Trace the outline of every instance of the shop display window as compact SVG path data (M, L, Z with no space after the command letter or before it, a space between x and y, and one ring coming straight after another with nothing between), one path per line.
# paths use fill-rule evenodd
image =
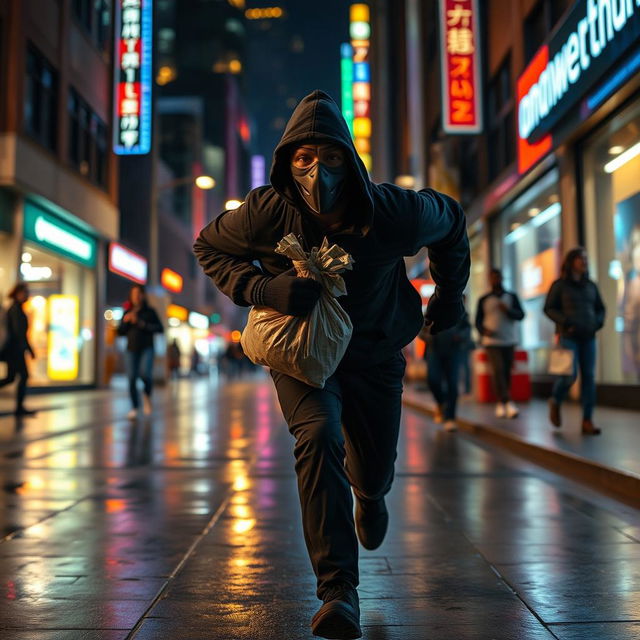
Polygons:
M20 271L22 279L29 283L31 296L25 307L29 320L29 338L36 355L36 360L27 359L30 371L31 382L34 386L90 384L95 382L94 370L95 356L95 271L26 243L23 247Z
M555 169L545 175L494 218L491 231L494 265L502 269L505 288L516 292L520 299L526 317L520 324L520 346L529 352L531 373L542 374L546 372L549 350L553 342L554 326L543 312L546 295L553 281L559 277L561 258L561 207L559 195L559 172Z
M590 257L591 277L597 282L607 309L607 318L605 326L599 335L600 354L607 353L607 358L599 358L598 382L610 384L640 384L640 99L629 106L616 114L587 140L579 152L582 163L584 212L587 249Z

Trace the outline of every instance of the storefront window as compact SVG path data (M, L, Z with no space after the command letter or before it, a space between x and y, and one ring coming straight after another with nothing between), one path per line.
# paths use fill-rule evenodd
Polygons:
M612 384L640 382L640 101L636 101L614 117L586 142L580 155L583 160L585 224L586 228L587 247L590 257L591 276L598 284L607 309L607 322L599 335L601 352L608 356L599 360L598 378L600 382Z
M520 299L526 316L520 324L521 334L520 346L529 351L531 373L542 374L546 371L549 349L552 343L554 327L543 311L545 298L551 284L559 275L560 266L561 208L559 197L559 174L555 168L539 180L512 203L494 220L492 229L493 255L503 272L505 288L515 291Z
M36 386L75 384L90 384L94 382L95 334L95 275L94 271L75 262L45 251L33 244L24 243L20 270L22 279L29 282L31 297L25 307L29 320L30 341L36 353L36 360L29 360L31 381Z

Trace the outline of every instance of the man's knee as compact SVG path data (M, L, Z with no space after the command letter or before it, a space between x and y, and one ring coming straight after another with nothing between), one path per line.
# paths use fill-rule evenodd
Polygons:
M344 447L344 439L340 422L330 416L318 416L299 425L293 430L297 443L297 448L301 448L305 450L324 451L331 450Z

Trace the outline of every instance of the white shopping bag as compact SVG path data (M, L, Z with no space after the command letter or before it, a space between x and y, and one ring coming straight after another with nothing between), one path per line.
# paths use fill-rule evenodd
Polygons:
M549 374L559 376L572 376L574 371L574 354L573 350L560 347L554 347L550 352L548 370Z

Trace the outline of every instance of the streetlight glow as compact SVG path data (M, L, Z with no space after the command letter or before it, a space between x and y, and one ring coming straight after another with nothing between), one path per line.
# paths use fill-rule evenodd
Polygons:
M234 210L240 207L243 203L242 201L235 199L231 199L225 202L225 210Z
M206 175L200 175L195 178L195 183L197 187L203 190L209 190L213 188L216 184L214 178L210 176Z

